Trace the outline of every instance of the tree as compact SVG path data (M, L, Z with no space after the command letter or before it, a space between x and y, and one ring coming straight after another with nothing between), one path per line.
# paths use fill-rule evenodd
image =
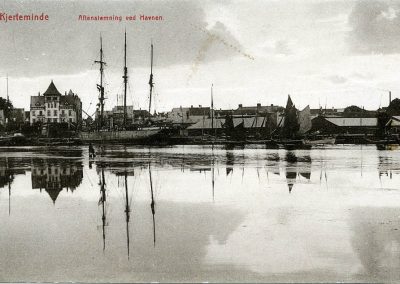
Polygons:
M394 99L393 99L387 109L388 114L392 116L395 115L400 115L400 99L396 98Z
M3 110L5 118L9 118L11 114L13 107L12 103L6 99L0 97L0 110Z
M344 113L356 113L365 112L365 110L357 106L353 105L348 107L347 106L344 110Z

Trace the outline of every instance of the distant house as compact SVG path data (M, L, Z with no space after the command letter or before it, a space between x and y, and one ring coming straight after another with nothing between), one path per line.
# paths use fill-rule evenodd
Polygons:
M280 106L276 106L272 104L269 106L263 106L259 103L258 102L256 106L251 106L245 107L244 108L242 104L239 104L237 109L232 111L232 115L235 116L252 116L264 114L269 113L275 113L284 109Z
M377 129L377 118L373 117L327 117L319 116L312 119L312 125L311 132L317 132L323 134L374 134Z
M209 107L202 107L200 104L199 107L195 107L191 106L190 108L186 107L173 108L170 112L166 113L166 120L173 123L180 124L194 124L204 119L204 118L208 118L211 117L211 108Z

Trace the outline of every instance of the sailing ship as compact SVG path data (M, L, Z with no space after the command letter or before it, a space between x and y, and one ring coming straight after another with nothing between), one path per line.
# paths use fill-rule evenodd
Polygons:
M272 140L278 145L290 149L303 148L307 149L317 145L335 144L336 138L334 137L322 137L317 138L313 137L309 137L308 134L311 129L311 118L310 109L308 105L302 111L297 110L289 94L284 114L278 124L277 129L273 132L278 132L279 134L277 140Z
M99 92L99 100L96 120L96 131L82 131L80 134L80 139L84 142L94 142L92 143L101 142L128 143L136 144L147 143L145 144L156 143L162 143L168 136L168 129L165 127L152 125L150 112L151 108L152 96L154 86L153 73L153 44L151 44L151 68L149 84L150 88L149 107L149 117L142 123L133 127L128 124L126 100L127 94L128 73L127 60L127 45L126 32L125 30L124 39L124 62L123 73L124 93L123 116L123 121L122 130L114 130L107 128L104 114L105 96L105 88L103 83L104 73L104 67L106 63L104 60L102 38L100 36L100 59L94 62L100 65L100 83L96 85Z

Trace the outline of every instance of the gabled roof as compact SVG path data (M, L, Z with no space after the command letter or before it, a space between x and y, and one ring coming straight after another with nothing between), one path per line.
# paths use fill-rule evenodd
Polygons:
M43 96L31 96L31 101L30 106L33 107L40 107L44 106L45 101Z
M57 89L52 80L51 82L45 93L42 95L61 95L61 94Z

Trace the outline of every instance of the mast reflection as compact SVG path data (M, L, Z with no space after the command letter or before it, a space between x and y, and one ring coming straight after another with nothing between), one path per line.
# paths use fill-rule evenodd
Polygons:
M105 229L106 223L106 188L104 172L104 168L102 166L101 170L100 181L99 180L100 190L100 196L99 203L97 204L101 205L102 209L102 229L103 247L103 252L105 251L106 239Z
M155 205L153 189L152 176L151 168L151 164L149 162L149 179L150 183L151 199L151 206L150 204L152 214L153 230L153 242L155 248L156 240L156 235L155 218Z
M129 198L128 179L128 175L134 175L134 171L128 173L127 169L125 168L123 172L124 173L117 172L116 174L117 176L121 176L123 177L124 191L124 212L125 214L126 232L127 256L129 260L130 257L130 231L129 227L130 221L131 205L131 199Z

